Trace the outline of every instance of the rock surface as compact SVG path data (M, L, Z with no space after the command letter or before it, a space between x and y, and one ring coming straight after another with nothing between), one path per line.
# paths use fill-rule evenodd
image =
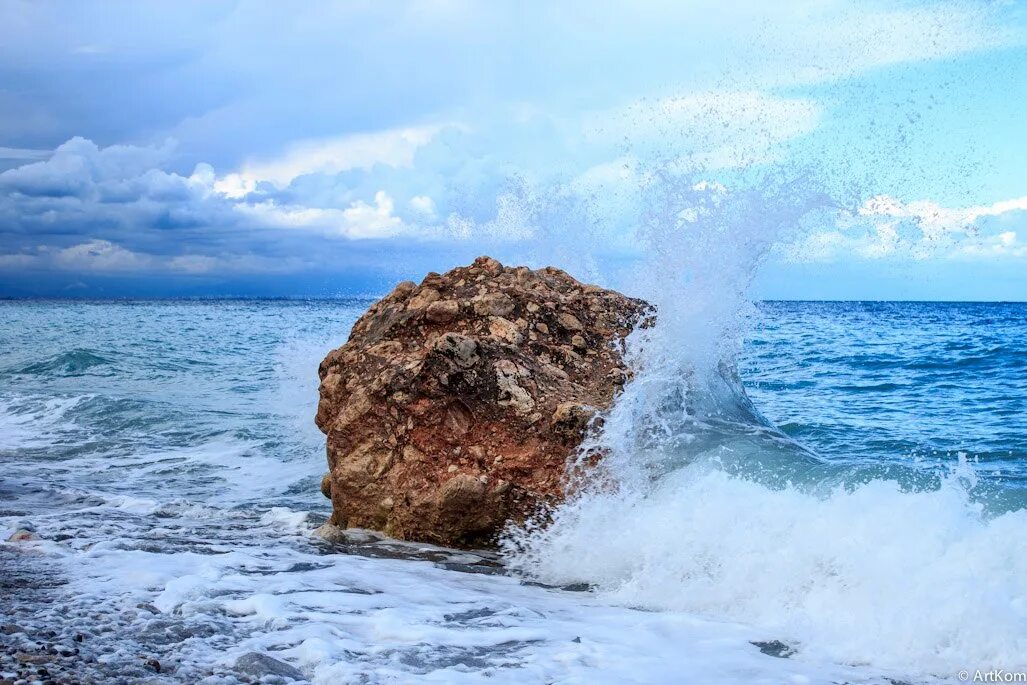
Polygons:
M235 663L235 669L241 673L265 682L271 676L280 681L306 680L302 672L290 665L267 655L257 652L249 652L239 657Z
M521 520L542 505L560 499L567 460L580 443L594 411L607 408L630 373L622 357L623 339L648 310L645 302L579 282L558 269L506 268L494 259L483 257L443 275L431 273L419 285L404 281L357 320L347 344L329 353L320 366L320 401L315 422L326 435L329 472L320 486L333 505L332 526L378 529L393 537L462 547L489 546L508 519Z

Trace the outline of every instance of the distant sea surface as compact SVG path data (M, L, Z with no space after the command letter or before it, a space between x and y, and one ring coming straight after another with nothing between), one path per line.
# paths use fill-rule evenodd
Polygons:
M508 566L504 559L369 539L334 548L309 535L331 512L317 485L326 468L323 437L312 424L317 401L317 364L328 350L341 344L369 301L0 301L0 537L28 528L36 541L3 544L0 573L40 582L0 583L0 622L57 632L56 640L83 634L83 681L234 683L253 679L234 670L235 659L249 652L267 653L317 683L820 683L955 682L958 669L1027 667L1027 304L763 302L749 330L738 370L757 412L814 465L802 483L718 469L730 459L688 460L637 502L621 502L593 540L609 539L561 566L559 552ZM613 547L618 527L630 532L630 541ZM573 550L580 524L562 543Z

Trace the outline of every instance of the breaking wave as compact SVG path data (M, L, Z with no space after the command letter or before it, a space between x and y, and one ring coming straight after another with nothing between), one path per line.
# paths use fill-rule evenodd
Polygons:
M554 585L588 583L602 596L633 607L685 610L720 620L737 621L771 631L803 655L929 676L950 677L959 669L986 666L1009 669L1027 665L1027 539L1022 534L1027 518L1023 497L981 481L967 458L956 464L902 464L885 467L869 453L859 465L819 455L790 439L762 416L746 394L735 367L748 321L756 314L747 301L748 284L762 258L782 233L838 205L801 177L739 186L759 189L737 192L684 175L658 178L644 233L650 258L634 285L658 307L655 326L637 331L628 339L628 354L637 373L580 451L581 460L603 455L597 469L571 469L573 497L540 520L510 531L503 547L512 566L537 580Z

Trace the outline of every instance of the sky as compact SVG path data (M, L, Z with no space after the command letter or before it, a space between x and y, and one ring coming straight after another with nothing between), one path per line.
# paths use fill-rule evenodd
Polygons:
M829 198L829 208L775 229L752 286L753 297L784 299L1026 300L1027 292L1027 7L1018 1L926 2L825 0L644 2L634 3L409 1L284 3L209 0L204 2L63 2L0 0L0 297L335 296L380 294L402 279L443 271L487 252L508 263L562 266L578 276L630 291L632 274L653 250L653 187L670 175L729 199L758 186L765 209L718 222L715 242L690 223L687 208L660 202L677 229L711 246L748 242L781 194L764 192L769 179L788 179Z

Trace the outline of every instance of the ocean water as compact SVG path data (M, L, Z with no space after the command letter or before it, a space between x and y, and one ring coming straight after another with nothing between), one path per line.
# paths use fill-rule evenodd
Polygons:
M0 622L85 636L82 678L102 682L234 683L246 680L232 665L245 652L262 652L295 666L313 683L958 683L958 671L1027 668L1027 304L763 303L747 310L748 323L729 352L703 361L680 351L703 347L672 325L595 438L611 455L578 496L553 513L552 526L511 531L501 555L458 552L355 534L348 544L330 545L310 536L330 511L317 486L325 467L323 438L313 425L319 360L342 341L368 301L75 302L0 302L0 540L22 527L34 530L36 541L0 544ZM160 674L145 667L153 657L163 665Z

